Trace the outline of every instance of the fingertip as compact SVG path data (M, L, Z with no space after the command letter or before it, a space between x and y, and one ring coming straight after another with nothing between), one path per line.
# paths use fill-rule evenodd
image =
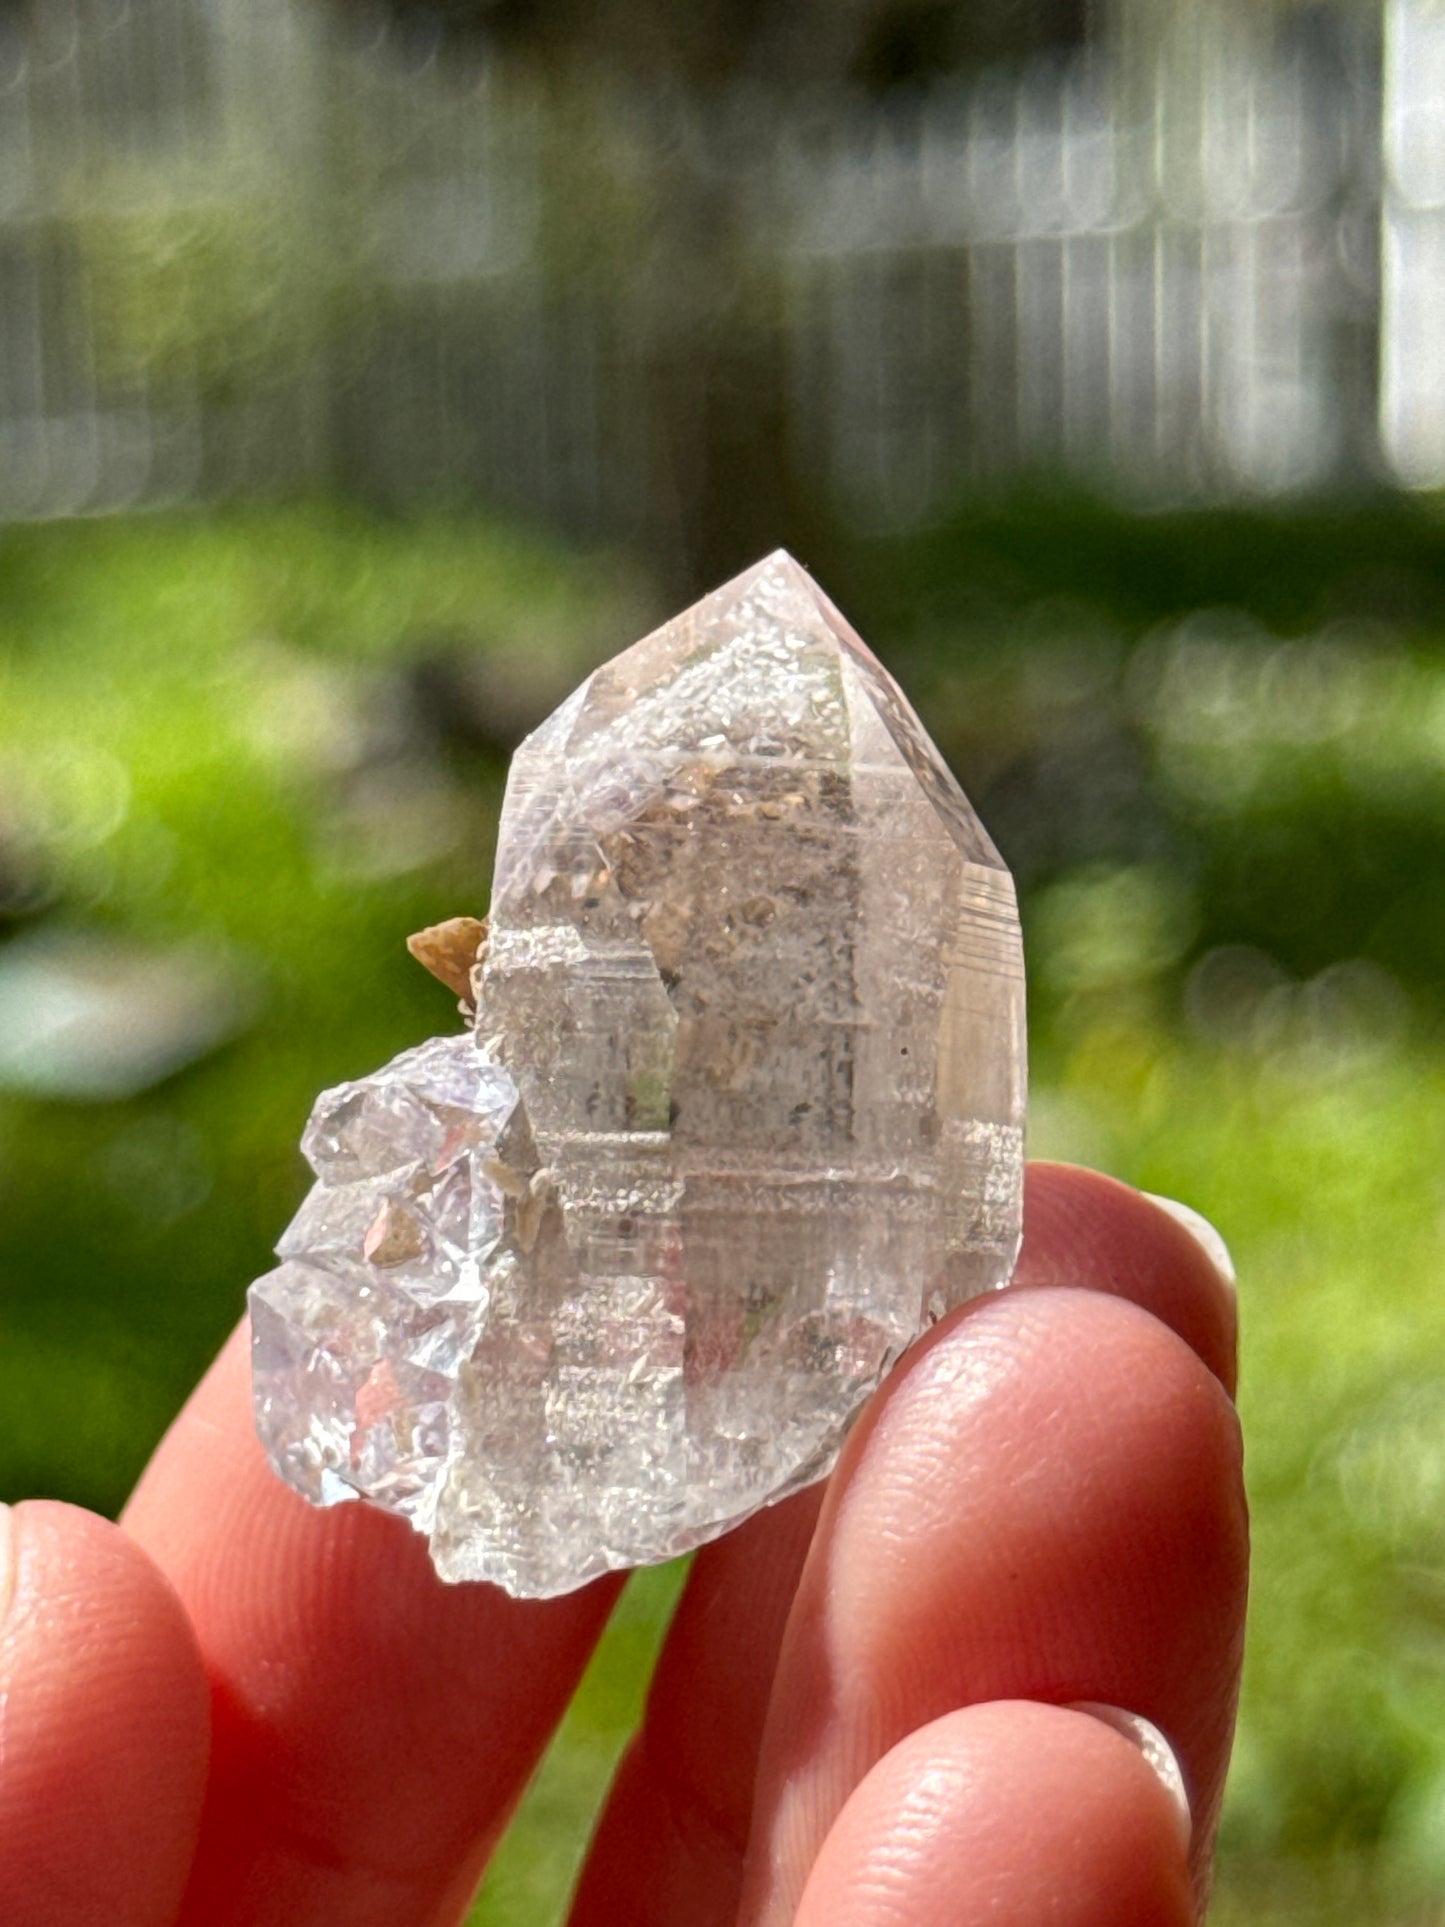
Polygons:
M1201 1248L1212 1267L1230 1293L1237 1292L1237 1274L1231 1252L1217 1228L1202 1214L1186 1203L1161 1194L1145 1192L1141 1194L1181 1225Z
M1220 1234L1191 1208L1144 1193L1093 1170L1039 1161L1026 1169L1023 1243L1012 1286L1076 1286L1128 1299L1159 1319L1188 1344L1233 1397L1237 1377L1238 1308L1231 1261Z
M1027 1702L993 1702L944 1715L900 1742L873 1767L846 1802L825 1840L806 1884L794 1927L949 1927L958 1920L987 1919L993 1927L1031 1927L1045 1919L1055 1927L1187 1927L1194 1917L1192 1890L1174 1800L1139 1746L1112 1726L1081 1711Z
M1138 1714L1100 1702L1082 1701L1075 1703L1068 1709L1094 1717L1119 1734L1137 1749L1164 1789L1174 1810L1177 1832L1182 1852L1189 1854L1193 1837L1193 1819L1190 1798L1178 1755L1158 1726Z
M165 1577L121 1528L80 1509L47 1500L15 1506L8 1516L8 1602L0 1626L0 1702L5 1708L4 1773L0 1777L0 1892L6 1896L6 1927L131 1927L174 1918L186 1879L199 1825L209 1741L208 1699L199 1649L185 1612Z

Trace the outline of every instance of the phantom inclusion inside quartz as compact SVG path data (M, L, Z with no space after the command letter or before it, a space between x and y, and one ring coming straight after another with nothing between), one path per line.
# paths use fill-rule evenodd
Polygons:
M608 1569L663 1561L828 1472L850 1422L900 1351L948 1306L1007 1281L1019 1241L1025 1064L1021 939L1010 876L931 741L890 677L802 568L779 551L595 672L516 752L503 806L487 947L474 975L475 1028L411 1049L375 1074L322 1094L302 1142L317 1181L251 1296L257 1427L280 1476L320 1505L361 1497L409 1518L445 1580L490 1580L523 1597L565 1593Z

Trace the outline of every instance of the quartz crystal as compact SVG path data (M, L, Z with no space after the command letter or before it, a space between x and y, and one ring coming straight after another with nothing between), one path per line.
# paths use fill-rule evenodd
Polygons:
M898 1354L945 1308L1008 1279L1020 1231L1024 1062L1022 949L1011 878L951 774L890 676L804 571L779 551L594 673L516 752L503 808L487 945L474 975L475 1024L320 1097L302 1144L317 1181L251 1296L257 1424L277 1472L318 1504L361 1497L399 1512L426 1536L443 1579L495 1581L519 1596L560 1594L603 1572L675 1556L828 1472L850 1422Z

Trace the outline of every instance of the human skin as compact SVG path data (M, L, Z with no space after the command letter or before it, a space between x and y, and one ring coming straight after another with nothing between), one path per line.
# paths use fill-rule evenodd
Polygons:
M1181 1927L1201 1914L1233 1721L1243 1627L1248 1542L1234 1389L1234 1295L1204 1246L1166 1209L1109 1178L1038 1164L1028 1170L1024 1250L1011 1287L949 1315L908 1353L861 1418L828 1484L767 1510L695 1557L638 1732L618 1772L574 1900L573 1927L941 1927L944 1922L996 1927ZM159 1447L119 1525L43 1500L12 1508L0 1571L0 1890L9 1927L450 1927L458 1921L605 1623L621 1582L612 1577L557 1601L513 1601L491 1586L442 1586L406 1523L360 1505L315 1512L271 1474L253 1432L245 1326L236 1332ZM1107 1708L1139 1716L1168 1739L1189 1803L1183 1803Z

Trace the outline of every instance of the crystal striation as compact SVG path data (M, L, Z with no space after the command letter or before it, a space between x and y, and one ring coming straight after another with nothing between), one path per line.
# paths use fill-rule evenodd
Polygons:
M949 1306L1007 1280L1019 1242L1025 1059L1021 943L1011 879L957 784L892 679L804 571L779 551L594 673L517 751L503 809L487 942L473 976L475 1030L432 1041L319 1100L302 1144L318 1180L251 1295L258 1427L275 1469L313 1502L363 1498L402 1513L424 1535L444 1579L493 1581L527 1597L567 1592L602 1572L673 1557L828 1472L852 1419L900 1351Z

